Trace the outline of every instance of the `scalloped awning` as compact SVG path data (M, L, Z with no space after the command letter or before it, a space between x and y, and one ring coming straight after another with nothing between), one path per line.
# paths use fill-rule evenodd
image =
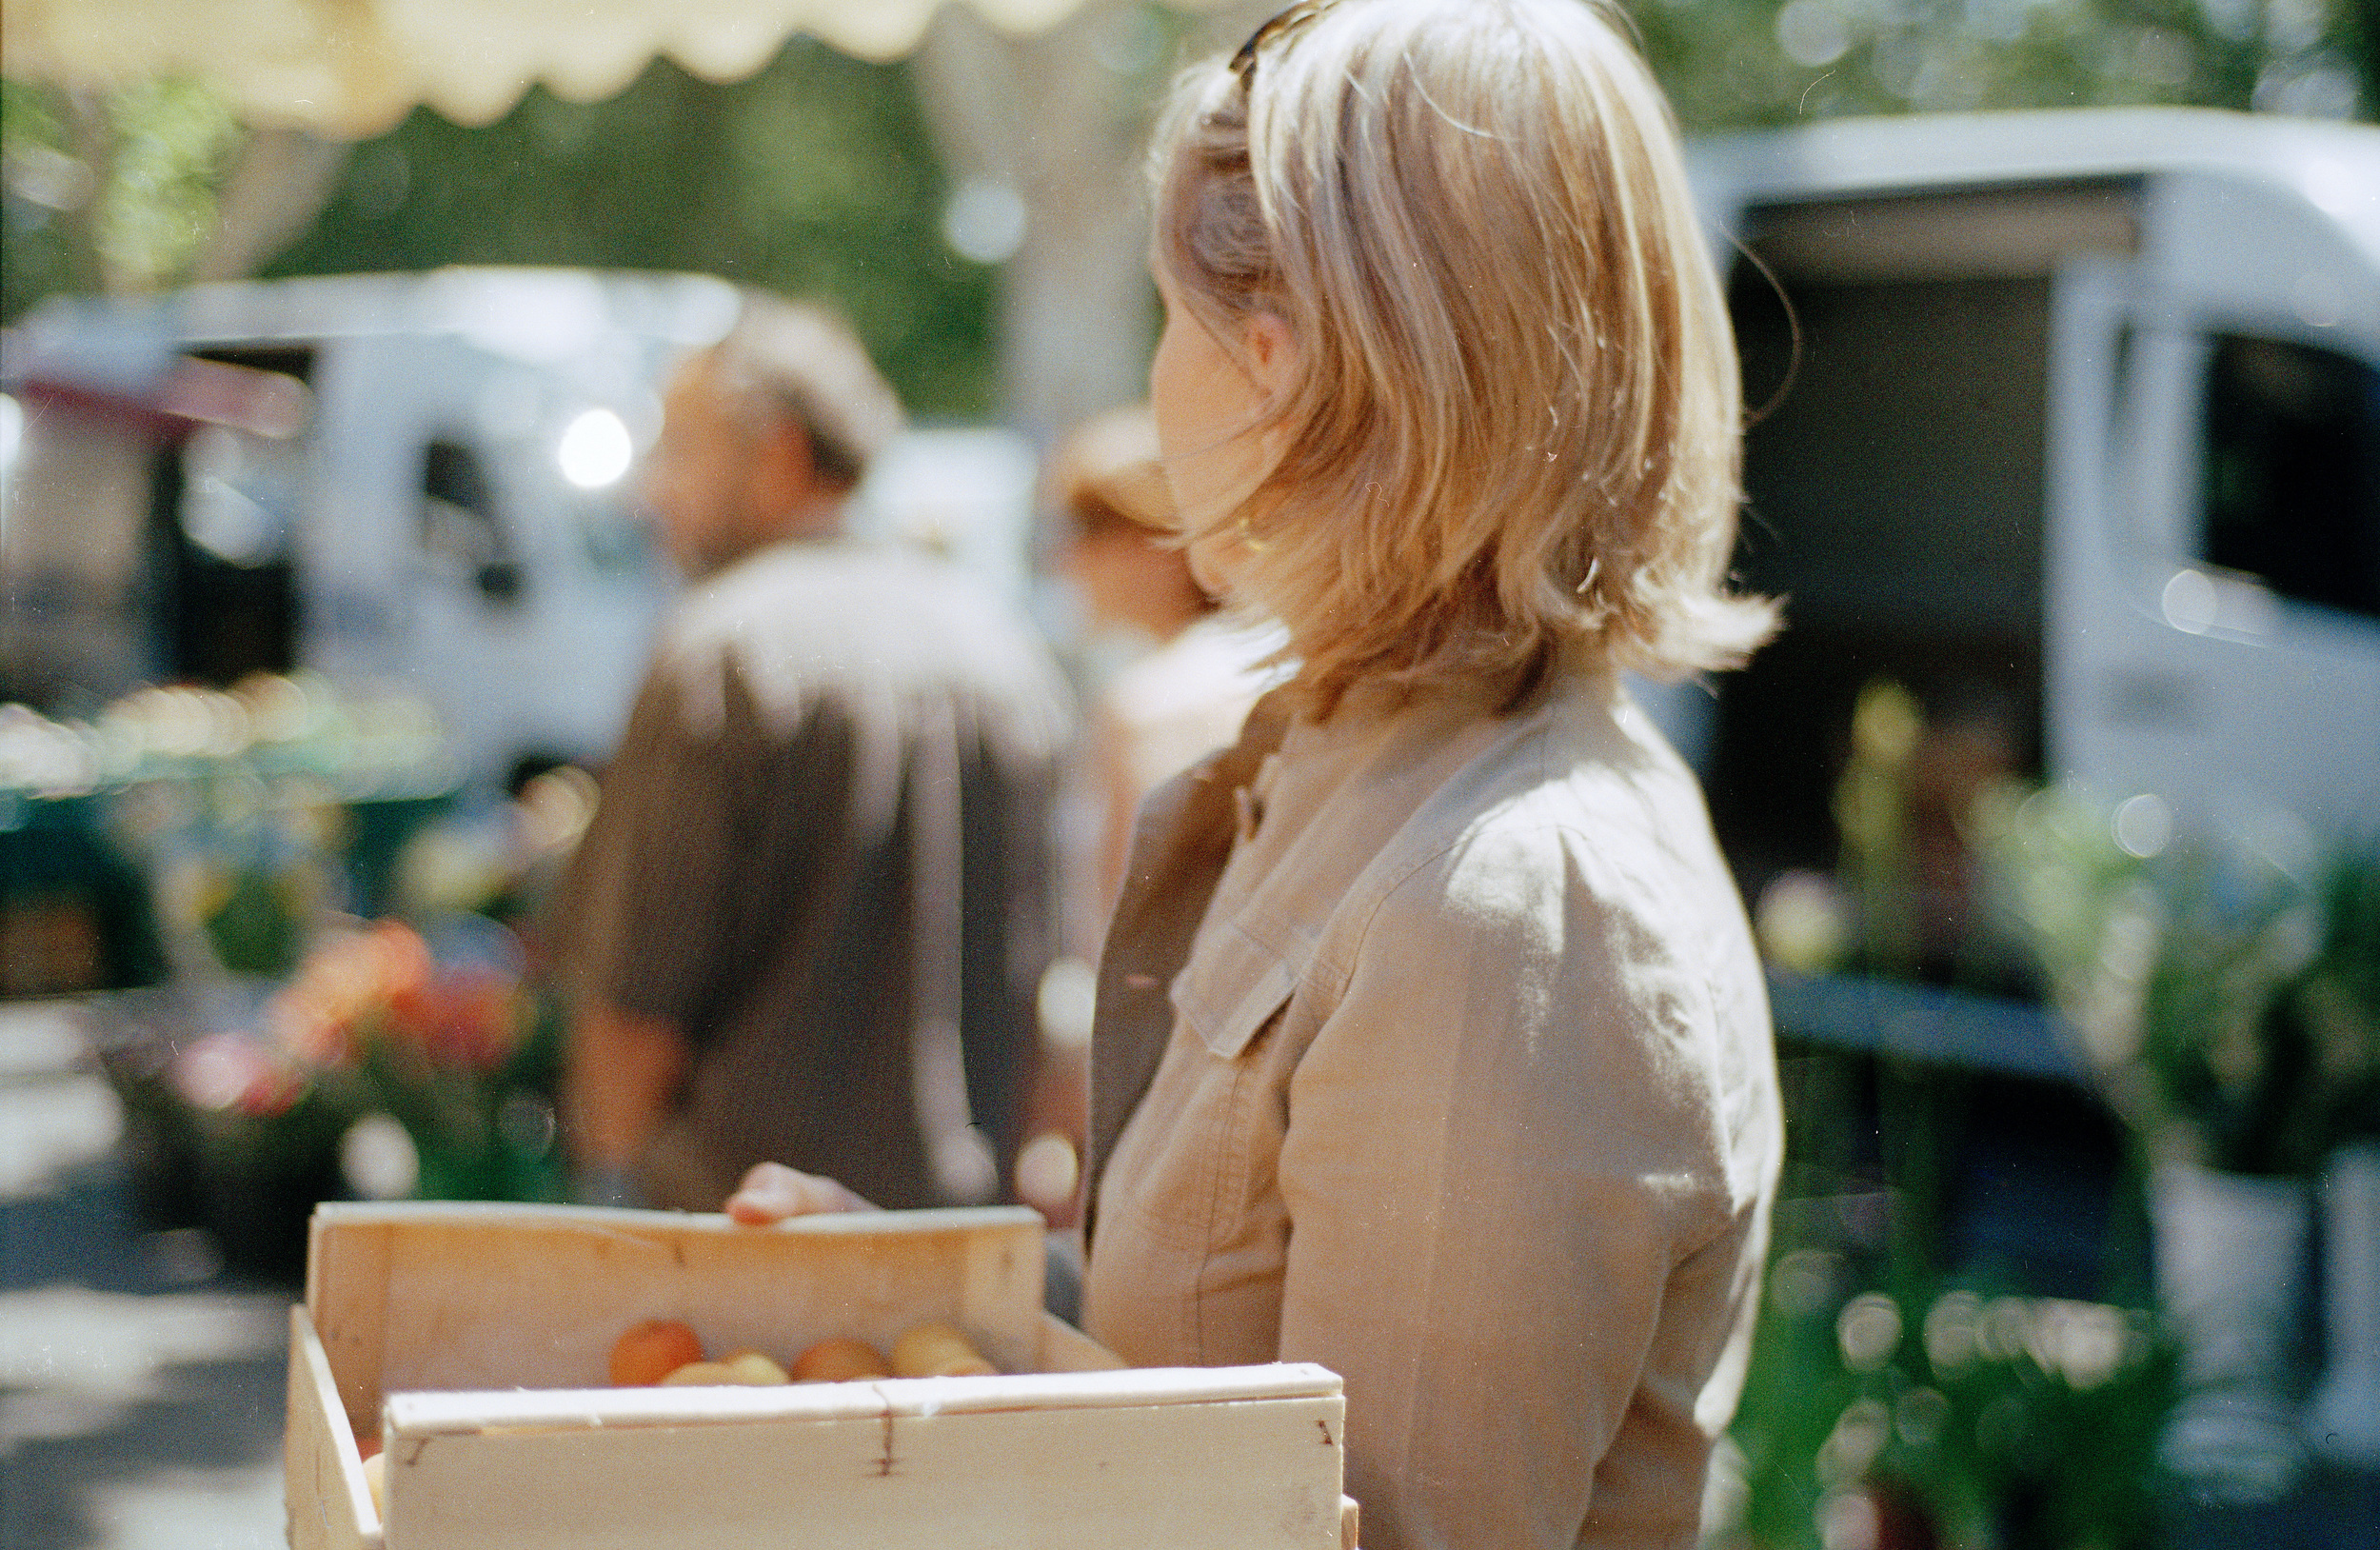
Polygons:
M95 89L168 74L200 78L224 93L252 127L301 129L327 138L358 139L388 129L417 104L427 104L459 124L485 124L502 116L537 82L573 102L598 100L623 89L658 54L705 79L738 79L764 66L793 33L803 30L862 58L889 59L913 50L942 0L9 0L0 10L0 69L10 76ZM1077 10L1083 0L968 0L992 24L1009 31L1039 31Z

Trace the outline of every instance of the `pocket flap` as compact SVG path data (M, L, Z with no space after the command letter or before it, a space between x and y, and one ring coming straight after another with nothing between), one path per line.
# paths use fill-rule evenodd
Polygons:
M1286 1003L1298 984L1304 967L1256 938L1235 921L1201 933L1190 959L1169 988L1174 1008L1217 1058L1236 1060L1257 1031Z

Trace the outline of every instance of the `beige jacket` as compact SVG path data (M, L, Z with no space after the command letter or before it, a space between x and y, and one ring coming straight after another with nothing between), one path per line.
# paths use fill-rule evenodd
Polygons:
M1764 983L1694 778L1608 673L1577 669L1513 714L1452 696L1397 702L1362 691L1326 724L1289 723L1281 695L1259 705L1240 744L1163 788L1147 805L1102 969L1094 1061L1086 1326L1136 1365L1318 1361L1346 1379L1348 1490L1362 1502L1365 1550L1693 1545L1711 1443L1729 1420L1742 1385L1782 1136Z

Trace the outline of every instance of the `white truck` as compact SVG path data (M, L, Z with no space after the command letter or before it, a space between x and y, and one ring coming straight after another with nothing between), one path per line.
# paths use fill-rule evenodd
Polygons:
M149 681L231 682L248 671L311 668L352 689L408 692L432 707L469 774L497 779L516 758L599 758L610 747L669 581L636 527L628 472L658 417L655 380L672 354L721 334L735 314L732 288L700 277L463 269L192 288L144 301L58 299L36 309L8 337L5 381L14 423L0 531L0 696L71 714Z
M2176 825L2286 811L2319 836L2370 831L2380 819L2380 128L2185 109L2122 109L1851 120L1700 143L1692 151L1697 195L1723 248L1751 408L1740 580L1787 600L1788 631L1745 672L1667 701L1665 717L1698 759L1748 895L1789 868L1831 869L1839 846L1831 806L1858 691L1888 677L1911 692L1939 742L1931 777L1959 787L1998 773L2080 782L2114 799L2149 793Z
M0 408L0 699L74 714L148 682L229 683L250 670L313 669L351 691L409 693L434 711L467 779L498 782L524 760L600 761L611 750L674 576L650 549L634 507L638 460L659 427L661 379L679 354L722 336L739 305L732 286L703 275L460 268L434 271L198 287L148 299L59 298L38 308L7 335ZM855 532L936 547L1021 602L1029 589L1035 458L1025 439L996 427L948 427L905 431L880 456L851 515Z

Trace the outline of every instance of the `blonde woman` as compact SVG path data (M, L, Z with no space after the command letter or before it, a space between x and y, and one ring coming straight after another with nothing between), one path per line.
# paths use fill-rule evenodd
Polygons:
M1693 777L1621 688L1620 668L1673 674L1736 664L1773 628L1772 609L1723 589L1735 513L1738 407L1731 339L1662 99L1608 10L1571 0L1341 0L1285 10L1238 53L1183 77L1157 138L1154 267L1168 316L1152 372L1153 403L1190 556L1206 582L1286 626L1299 676L1255 709L1239 744L1151 796L1101 967L1088 1175L1086 1326L1136 1365L1319 1361L1346 1378L1348 1490L1361 1501L1366 1550L1693 1545L1709 1454L1741 1390L1782 1130L1757 959ZM764 1167L730 1208L758 1221L840 1200L825 1182Z

